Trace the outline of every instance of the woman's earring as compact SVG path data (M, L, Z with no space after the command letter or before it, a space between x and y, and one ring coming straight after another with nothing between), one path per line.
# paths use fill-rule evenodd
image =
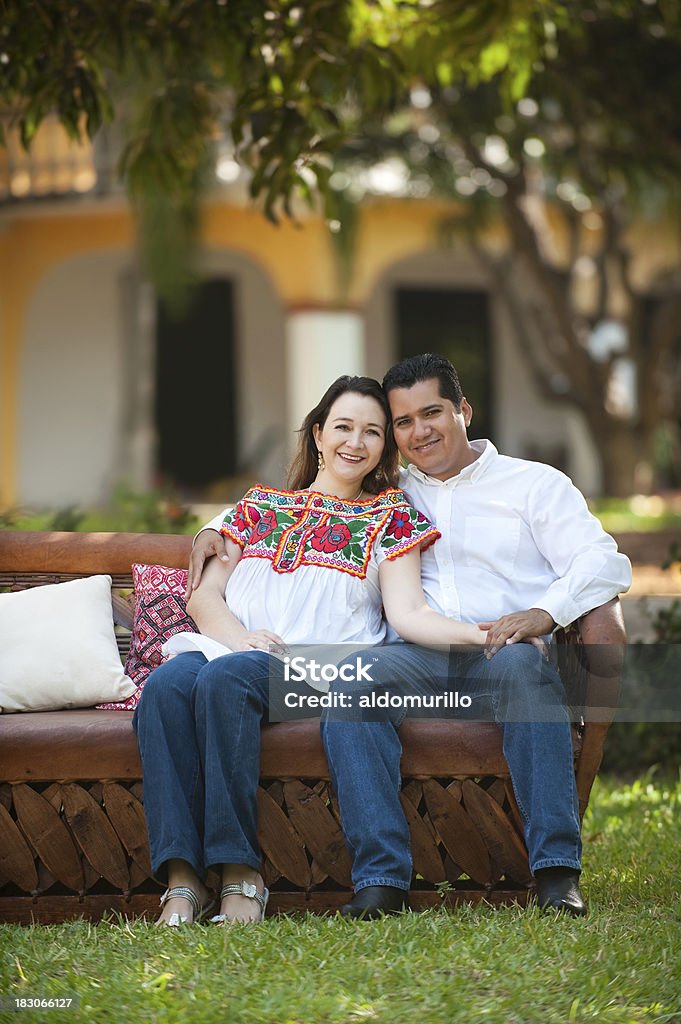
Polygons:
M318 471L320 472L325 469L325 464L322 452L320 450L318 453Z

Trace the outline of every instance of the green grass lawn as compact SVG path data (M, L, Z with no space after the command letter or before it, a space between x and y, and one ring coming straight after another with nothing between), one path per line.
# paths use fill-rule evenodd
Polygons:
M599 519L607 532L614 533L631 531L636 532L653 532L658 530L681 529L681 503L678 498L667 501L659 496L635 496L629 499L617 498L602 498L588 500L589 508Z
M145 924L109 921L93 926L84 923L26 928L0 925L0 994L78 997L79 1009L0 1013L1 1020L62 1020L306 1024L484 1022L518 1024L598 1021L616 1024L681 1021L681 918L679 872L681 783L657 781L654 776L626 785L610 780L598 781L585 823L585 889L591 908L587 919L556 918L521 908L440 910L365 923L303 916L268 919L261 927L221 929L202 926L171 932Z

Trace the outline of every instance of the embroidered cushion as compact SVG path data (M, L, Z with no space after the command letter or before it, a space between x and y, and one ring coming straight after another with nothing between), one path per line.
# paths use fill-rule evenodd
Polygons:
M136 685L123 672L115 638L111 594L111 576L97 575L92 577L0 595L0 712L42 711L94 706L99 701L121 701L133 693Z
M137 685L136 691L125 701L100 705L102 709L119 710L131 710L136 708L147 678L153 669L165 660L160 647L173 635L180 632L198 632L197 627L187 612L184 597L187 581L187 570L155 565L133 563L132 570L135 598L131 643L125 671Z

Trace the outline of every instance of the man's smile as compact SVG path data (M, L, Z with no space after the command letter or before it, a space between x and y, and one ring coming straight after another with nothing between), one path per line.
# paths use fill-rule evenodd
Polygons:
M418 445L414 445L412 448L413 451L422 452L426 452L430 450L435 445L440 442L440 438L435 438L427 441L422 444Z

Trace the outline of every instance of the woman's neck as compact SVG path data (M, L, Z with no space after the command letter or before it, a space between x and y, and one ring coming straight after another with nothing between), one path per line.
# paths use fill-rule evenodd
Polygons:
M350 488L344 487L342 483L328 479L322 474L317 476L308 489L339 498L344 501L356 501L360 499L364 492L364 488L363 483L359 485L359 489L354 485L351 493L349 493Z

